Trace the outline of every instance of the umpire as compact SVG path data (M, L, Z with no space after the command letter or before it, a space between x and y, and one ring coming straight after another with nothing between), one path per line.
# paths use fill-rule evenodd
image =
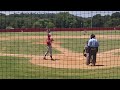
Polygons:
M94 33L93 35L92 33L88 42L88 49L87 60L86 65L89 65L90 64L90 60L93 55L92 62L92 66L95 66L96 60L96 55L98 51L99 43L95 37Z

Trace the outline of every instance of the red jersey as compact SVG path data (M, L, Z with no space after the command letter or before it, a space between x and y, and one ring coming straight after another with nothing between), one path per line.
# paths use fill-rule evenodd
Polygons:
M51 37L51 33L48 33L47 37L48 36L49 39Z
M47 45L50 46L52 42L50 38L47 38Z

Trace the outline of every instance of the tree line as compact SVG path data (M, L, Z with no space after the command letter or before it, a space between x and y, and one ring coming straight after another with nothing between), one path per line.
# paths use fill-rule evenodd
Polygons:
M73 28L90 27L120 27L120 13L118 12L112 13L111 15L107 15L101 16L101 14L97 14L92 17L87 17L87 18L79 16L77 16L73 15L68 12L61 12L59 13L50 13L44 14L28 13L12 14L7 15L2 13L0 13L0 29L4 29L21 28Z

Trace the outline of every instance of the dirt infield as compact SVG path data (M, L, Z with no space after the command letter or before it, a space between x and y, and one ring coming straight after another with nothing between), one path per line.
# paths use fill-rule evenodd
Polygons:
M97 61L96 66L86 66L85 64L86 60L82 53L74 53L71 51L65 48L63 48L60 46L61 42L58 42L54 41L53 46L56 49L62 52L61 54L54 54L53 57L55 60L56 61L51 61L49 56L48 58L47 56L47 60L43 60L43 56L31 55L14 54L4 54L0 53L1 56L14 56L23 57L27 57L31 58L30 62L33 64L47 67L60 68L72 68L76 69L74 68L81 69L95 69L113 67L120 66L120 56L118 55L114 55L114 53L120 52L120 49L117 49L113 50L100 53L97 54ZM0 39L1 40L5 40L22 39L40 39L38 38L43 39L47 38L46 37L46 36L18 36L20 37L16 36L18 37L5 38L5 37ZM98 35L97 38L100 39L120 39L120 35ZM89 38L89 36L84 35L82 36L53 36L53 38ZM40 42L36 42L33 44L44 44L46 43Z
M43 56L31 58L33 59L29 61L31 62L31 63L42 66L57 68L72 68L76 69L74 68L87 69L93 69L104 68L108 68L113 67L120 66L120 56L114 55L114 53L119 52L120 52L120 49L117 49L101 53L98 53L97 56L97 61L96 66L87 66L85 65L86 59L83 55L82 53L74 53L71 51L67 49L63 48L62 48L57 44L53 44L53 47L62 52L62 54L59 54L53 55L53 57L55 60L56 61L51 61L49 56L46 58L49 60L43 60Z

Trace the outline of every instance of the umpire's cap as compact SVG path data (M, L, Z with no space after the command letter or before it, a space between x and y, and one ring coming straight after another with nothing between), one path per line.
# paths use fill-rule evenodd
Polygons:
M91 34L91 39L96 37L95 36L94 34Z

